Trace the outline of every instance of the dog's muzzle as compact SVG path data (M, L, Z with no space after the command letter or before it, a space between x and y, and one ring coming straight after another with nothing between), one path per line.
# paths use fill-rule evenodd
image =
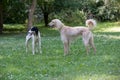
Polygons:
M54 27L54 24L49 23L48 26L50 27Z
M31 39L32 35L33 34L28 32L28 33L26 37L26 41L27 40Z

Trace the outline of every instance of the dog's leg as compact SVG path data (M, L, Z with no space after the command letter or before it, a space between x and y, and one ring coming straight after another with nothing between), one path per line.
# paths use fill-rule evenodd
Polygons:
M42 53L41 44L41 40L40 38L38 46L39 44L38 48L39 46L39 52Z
M94 49L94 53L96 54L96 48L94 44L94 41L93 36L92 36L89 41L90 46Z
M26 54L28 51L28 43L32 36L29 34L26 36L25 48L26 46Z
M64 56L66 56L69 52L69 42L67 41L68 42L63 42L64 46Z
M89 55L89 51L90 51L89 47L88 42L84 42L85 47L86 49L87 55Z
M25 48L26 46L26 54L28 51L28 43L31 38L30 34L29 36L28 34L26 37Z
M68 53L68 43L64 43L64 55L65 57Z
M35 53L35 37L36 36L32 35L32 50L33 56Z
M68 53L69 51L69 40L66 38L68 37L63 34L61 34L61 39L63 43L64 47L64 55L65 57Z
M36 38L35 43L35 52L38 52L39 48L38 47L38 40Z
M87 33L83 33L82 37L83 41L83 42L84 43L86 50L88 56L89 50L89 37Z
M42 53L41 46L41 40L40 31L38 34L38 48L40 53Z
M26 39L25 45L26 49L26 54L28 51L28 39Z

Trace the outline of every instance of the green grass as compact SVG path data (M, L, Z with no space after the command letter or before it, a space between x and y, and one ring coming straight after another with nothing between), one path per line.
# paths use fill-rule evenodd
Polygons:
M86 54L85 48L82 42L81 38L72 43L71 47L71 51L70 55L64 57L63 54L63 46L60 37L59 33L53 29L47 28L40 28L41 33L42 37L42 47L43 53L41 54L38 53L34 55L33 56L31 51L28 52L30 53L25 53L25 49L24 45L25 41L25 33L8 33L0 35L0 80L120 80L120 30L120 23L112 23L106 22L108 23L99 23L93 33L94 33L95 44L97 49L97 51L96 55L94 55L92 50L89 55L88 57Z

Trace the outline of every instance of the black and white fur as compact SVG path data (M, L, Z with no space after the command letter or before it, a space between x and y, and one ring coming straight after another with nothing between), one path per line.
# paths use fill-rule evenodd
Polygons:
M26 36L26 40L25 44L26 46L26 54L28 51L28 43L31 38L32 40L32 51L33 55L36 54L34 53L40 51L38 52L42 53L41 48L41 38L40 33L37 27L32 27L28 32L28 34ZM38 45L38 49L37 47Z

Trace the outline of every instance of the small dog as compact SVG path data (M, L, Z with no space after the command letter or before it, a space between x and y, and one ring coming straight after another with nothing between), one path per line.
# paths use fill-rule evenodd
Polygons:
M26 37L26 43L25 41L26 49L26 54L28 51L28 43L31 38L32 40L32 52L34 56L36 50L37 53L39 49L40 54L41 52L42 54L41 47L41 39L40 32L39 32L37 27L32 27L28 32L27 36ZM38 44L38 49L36 48L37 46Z
M96 25L96 21L92 19L86 20L86 26L88 27L77 26L79 27L72 27L66 26L58 19L53 19L48 25L57 29L58 30L59 30L61 37L61 39L64 45L64 55L67 55L69 51L69 45L72 40L77 37L81 35L82 35L82 37L84 44L86 48L87 54L89 53L89 46L88 48L89 44L94 50L94 53L96 53L96 49L94 45L94 41L92 32L91 31Z

